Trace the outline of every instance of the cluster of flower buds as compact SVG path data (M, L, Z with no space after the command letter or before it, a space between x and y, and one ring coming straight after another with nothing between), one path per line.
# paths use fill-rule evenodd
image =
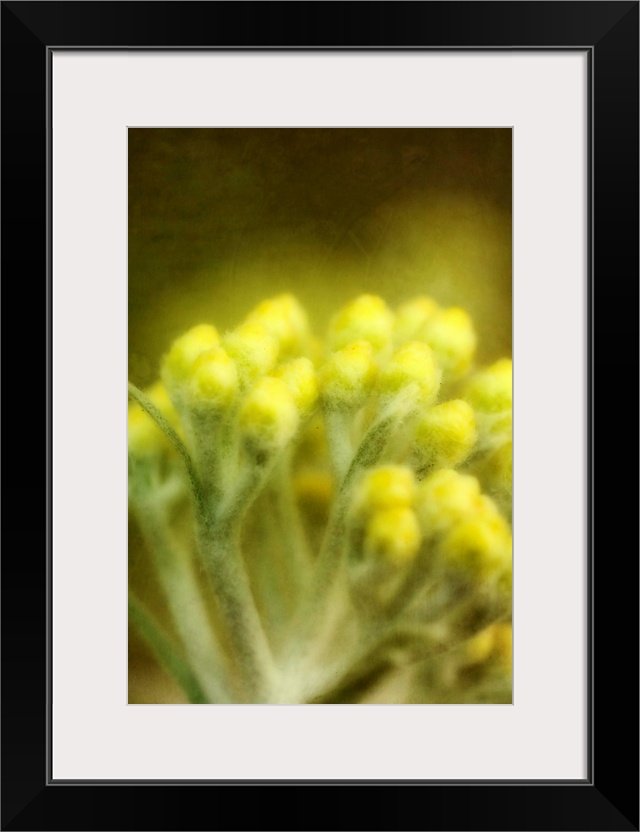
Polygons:
M417 486L413 471L408 466L386 465L367 470L354 490L353 506L355 519L364 523L363 551L366 558L383 558L395 564L401 565L412 560L419 549L421 541L421 533L415 509Z
M270 636L269 609L275 609L274 592L300 593L284 606L298 610L290 625L323 607L318 598L346 575L349 597L361 613L376 616L376 605L386 610L385 626L402 630L402 622L432 621L441 607L448 615L463 586L468 587L465 604L476 593L508 623L511 600L512 365L507 358L479 371L474 366L477 339L471 319L462 308L442 308L430 297L416 297L393 310L379 296L363 295L346 304L331 318L322 348L313 337L305 310L293 295L285 294L259 303L235 329L221 334L212 324L198 324L173 342L162 362L161 381L145 392L153 408L134 403L129 410L129 445L133 458L176 457L175 447L162 432L163 417L180 438L193 469L184 486L199 491L201 526L219 546L223 519L249 517L248 528L262 531L243 535L243 558L254 594L260 595L260 581L269 582L257 611L274 654L289 649ZM274 562L271 573L261 560L293 538L305 554ZM220 634L220 641L233 653L234 631ZM233 585L216 593L224 599L235 591ZM467 616L484 622L474 606ZM244 619L235 617L229 626L241 628ZM481 641L469 643L479 656ZM277 633L290 632L279 620ZM460 653L460 667L470 656Z

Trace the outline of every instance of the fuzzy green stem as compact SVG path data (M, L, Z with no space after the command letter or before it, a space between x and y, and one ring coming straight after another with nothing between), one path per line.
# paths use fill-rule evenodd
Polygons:
M268 702L273 673L273 663L270 649L257 610L240 552L240 536L239 525L228 521L216 522L204 519L199 523L198 536L198 545L209 576L220 614L234 658L237 672L237 694L241 700L255 703Z
M134 596L130 594L128 603L129 619L132 624L151 648L160 662L170 674L181 686L192 704L206 704L208 699L198 680L176 646L162 630L154 618Z
M153 419L156 424L164 433L172 444L179 455L186 469L196 506L200 509L202 502L202 492L198 476L188 451L177 433L161 412L141 390L129 381L128 386L129 396L136 401L143 410Z
M331 511L312 582L294 618L290 632L291 648L289 654L289 663L295 663L299 657L322 632L327 609L333 598L333 590L338 578L347 544L346 516L350 495L350 486L361 472L379 461L392 437L403 427L410 416L416 412L417 387L411 384L388 403L380 415L368 429L345 474Z
M412 390L407 390L392 401L367 431L348 468L331 511L319 557L315 580L315 597L323 597L337 570L337 566L345 549L346 539L345 517L349 499L349 490L352 483L362 471L378 463L392 437L404 424L415 408L415 397Z
M286 561L285 568L290 575L291 580L296 588L300 587L309 568L311 559L309 547L296 498L293 485L291 469L291 455L289 452L277 463L273 480L273 487L274 505L277 521L280 527L286 554Z
M163 511L154 501L134 502L137 518L146 543L154 557L157 573L174 621L194 672L212 702L230 702L222 680L224 676L221 657L213 639L211 624L190 562L185 552L181 551L174 540Z
M250 568L255 578L254 587L260 595L260 605L274 650L280 646L285 629L296 609L296 605L308 582L312 561L308 543L294 492L291 473L291 454L289 450L277 463L273 474L256 509L257 539L260 543L258 553Z
M328 407L323 410L328 449L333 473L337 483L342 482L352 460L353 454L353 449L350 436L350 423L354 413L341 411Z
M242 520L263 486L276 460L273 456L262 464L246 468L242 479L228 499L219 505L213 501L206 505L197 519L197 539L199 551L213 590L227 638L235 660L239 696L247 702L268 702L275 671L271 652L254 599L243 560L240 544Z
M282 530L278 524L274 504L275 497L270 489L266 489L263 499L256 505L254 533L257 551L247 566L251 576L251 584L256 597L260 612L272 649L276 652L280 643L284 626L290 617L290 591L291 587L287 585L285 559L282 547Z

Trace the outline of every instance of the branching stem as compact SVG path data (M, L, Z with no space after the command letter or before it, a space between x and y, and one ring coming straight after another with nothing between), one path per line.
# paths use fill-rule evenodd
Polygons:
M209 701L197 678L181 654L180 650L162 630L157 622L137 598L130 592L128 601L129 620L136 627L143 638L150 646L160 662L185 691L189 700L193 704L204 704Z

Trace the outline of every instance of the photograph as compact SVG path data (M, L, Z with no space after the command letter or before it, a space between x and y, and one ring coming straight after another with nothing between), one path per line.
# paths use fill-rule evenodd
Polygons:
M625 522L636 518L637 492L614 487L626 456L610 452L621 419L603 382L638 352L638 0L608 2L303 4L2 2L3 91L4 260L11 311L28 314L30 337L6 363L20 455L14 494L35 510L3 560L3 830L332 829L347 825L378 829L638 831L638 557L610 557L612 527L626 541ZM29 428L41 366L44 430ZM620 737L631 738L631 763L620 752ZM623 663L611 645L628 646Z
M276 127L128 127L128 704L318 704L403 705L512 704L512 492L512 134L511 127L348 128Z

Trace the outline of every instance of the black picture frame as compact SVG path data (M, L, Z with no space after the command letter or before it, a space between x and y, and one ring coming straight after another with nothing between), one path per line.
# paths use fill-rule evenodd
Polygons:
M2 565L2 830L249 829L638 830L638 584L637 491L622 474L637 461L638 301L638 2L577 2L396 2L358 3L250 2L2 2L2 63L3 289L11 317L25 314L5 343L6 434L20 439L4 445L10 458ZM336 782L59 782L50 780L51 637L50 616L51 524L51 359L50 64L53 49L177 48L438 49L586 50L589 57L589 217L591 236L588 269L588 428L589 690L588 775L586 781ZM25 521L25 504L42 522ZM252 800L238 788L252 790Z

